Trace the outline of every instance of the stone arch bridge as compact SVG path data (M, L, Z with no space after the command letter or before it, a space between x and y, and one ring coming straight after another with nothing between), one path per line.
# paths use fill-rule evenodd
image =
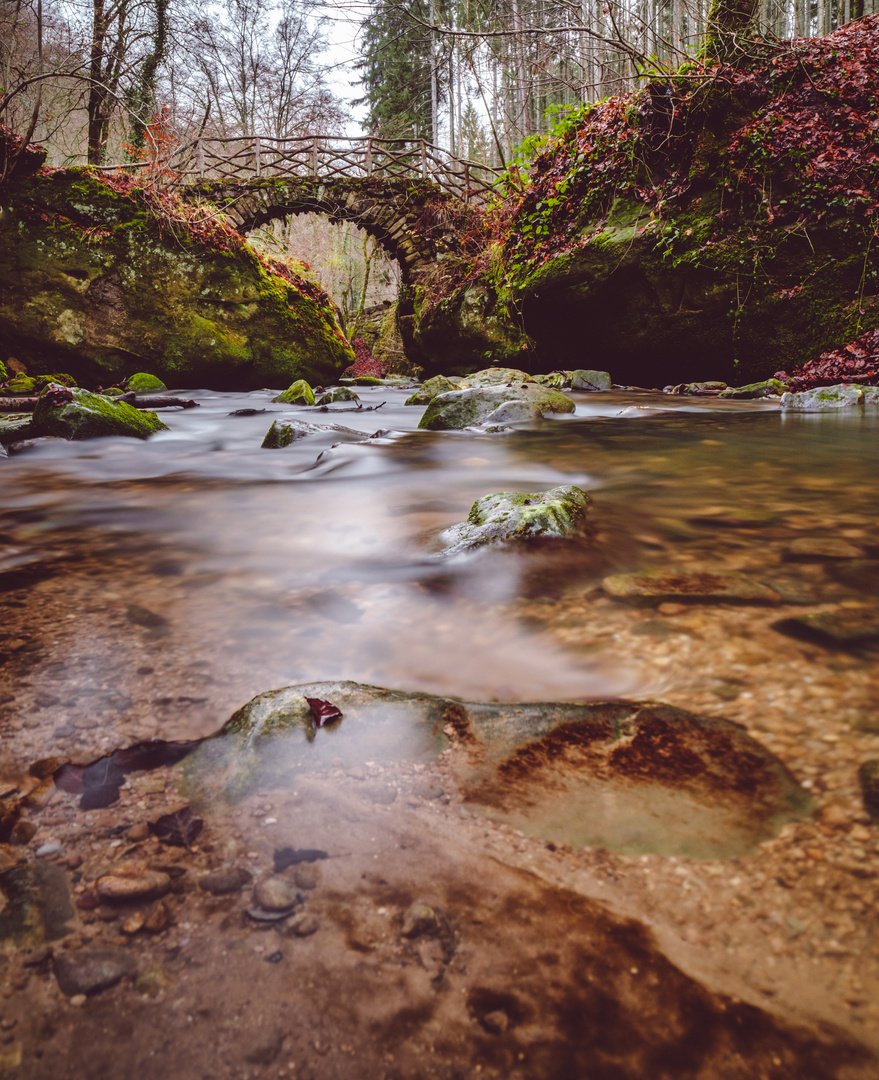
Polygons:
M486 202L499 178L499 170L454 156L421 140L385 140L372 137L350 138L306 136L288 139L249 137L222 140L201 138L160 159L130 164L125 168L145 168L180 183L184 198L190 201L206 200L219 205L237 230L246 233L273 220L303 213L321 213L334 222L349 221L368 232L400 265L403 282L408 284L440 256L456 250L457 238L453 223L462 203Z

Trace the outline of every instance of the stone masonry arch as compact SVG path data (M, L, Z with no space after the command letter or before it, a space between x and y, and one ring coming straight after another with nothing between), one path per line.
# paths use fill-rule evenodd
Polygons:
M294 215L316 213L326 215L332 222L349 221L368 233L400 264L403 285L409 285L440 256L454 250L455 236L436 226L437 207L452 199L429 181L405 179L338 178L330 179L298 177L294 178L254 178L242 181L222 181L204 182L186 189L189 199L206 199L222 207L226 216L239 232L246 233L272 221Z

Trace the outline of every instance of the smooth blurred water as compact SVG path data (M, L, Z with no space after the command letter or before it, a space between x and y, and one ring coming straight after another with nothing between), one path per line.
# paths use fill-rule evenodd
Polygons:
M720 560L745 552L758 561L762 546L805 531L861 533L867 556L879 539L873 527L879 507L874 461L879 411L793 416L761 402L724 403L643 393L576 394L577 413L509 434L417 432L421 409L402 405L409 391L371 388L360 391L365 405L384 405L373 412L323 412L272 405L270 390L239 395L186 390L202 407L161 413L171 430L148 440L45 441L0 462L0 572L52 558L54 590L63 590L65 577L90 574L95 594L161 611L179 652L246 671L254 691L297 681L342 678L482 700L584 699L638 693L643 687L627 656L565 650L509 611L522 596L551 601L573 587L585 594L606 574L679 559ZM465 518L475 498L501 490L540 491L560 483L578 484L593 498L594 545L562 553L486 553L450 560L438 556L436 538L442 529ZM340 443L335 433L305 437L284 450L264 450L259 446L273 418L293 415L318 423L339 423L375 437L361 444ZM81 648L83 631L75 612L52 632L56 653ZM268 410L255 416L229 416L244 407ZM91 547L103 552L98 565L86 564Z

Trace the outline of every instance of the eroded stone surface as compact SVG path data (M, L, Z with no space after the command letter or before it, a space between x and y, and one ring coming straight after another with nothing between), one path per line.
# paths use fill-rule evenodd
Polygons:
M285 688L253 699L187 761L190 796L207 806L235 799L258 785L289 784L294 775L321 767L380 760L427 761L448 746L465 798L483 813L547 841L716 858L747 851L788 821L810 813L810 798L773 754L732 724L659 703L643 702L500 704L467 703L430 695L408 694L352 683L324 683ZM332 701L344 714L330 727L315 728L307 697Z
M501 492L486 496L474 503L466 522L453 526L441 533L440 540L448 554L492 544L519 544L548 539L566 539L585 536L589 497L578 487L571 485L560 485L542 493Z

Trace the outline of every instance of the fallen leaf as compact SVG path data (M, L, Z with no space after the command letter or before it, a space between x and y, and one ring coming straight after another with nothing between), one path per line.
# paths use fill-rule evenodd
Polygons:
M316 728L323 726L329 722L342 716L341 710L331 703L322 699L305 697L314 718Z
M204 820L194 814L191 808L187 805L169 814L161 816L156 822L149 823L150 832L154 835L163 843L173 846L189 847L203 830Z

